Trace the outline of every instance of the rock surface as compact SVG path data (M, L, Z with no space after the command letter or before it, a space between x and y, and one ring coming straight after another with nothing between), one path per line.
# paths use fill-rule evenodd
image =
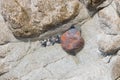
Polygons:
M112 2L109 0L71 0L18 0L1 0L0 3L0 29L1 27L0 34L0 80L115 80L119 80L120 72L119 62L120 60L119 54L120 46L120 11L119 13L120 5L120 0L113 0ZM40 40L48 38L52 35L61 34L70 27L71 24L76 24L75 27L79 30L81 30L81 35L85 42L83 49L75 56L79 59L79 64L75 63L72 56L68 54L62 49L60 44L56 44L52 46L41 47ZM90 5L93 10L88 8L88 4ZM97 9L101 8L101 5L103 9L97 10Z
M115 62L112 70L113 80L119 80L120 78L120 58L119 56L116 60L116 62Z
M22 38L30 37L34 37L38 36L43 33L49 30L50 29L54 28L55 25L56 27L60 24L70 20L75 17L79 13L79 9L81 6L78 1L78 0L71 1L71 0L64 1L62 0L53 0L55 1L47 0L29 0L3 0L2 3L1 10L2 8L2 13L5 19L8 23L10 28L15 36L18 37L24 37Z

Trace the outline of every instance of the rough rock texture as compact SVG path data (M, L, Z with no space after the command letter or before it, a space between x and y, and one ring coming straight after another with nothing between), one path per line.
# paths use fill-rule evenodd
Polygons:
M98 41L99 49L103 54L107 55L112 54L116 54L119 49L120 51L120 35L114 35L116 36L112 35L109 35L101 34L101 38L100 36L101 39Z
M0 0L0 28L1 28L0 33L0 80L115 80L119 80L120 72L120 65L119 63L120 59L119 55L120 55L119 49L120 51L120 0L79 0L23 0ZM79 64L75 63L72 56L68 54L62 49L60 44L56 44L53 46L41 47L40 40L50 37L52 35L61 34L70 27L71 24L76 24L75 27L79 30L81 30L81 35L84 39L85 43L83 49L75 56L79 59ZM37 38L31 38L35 36ZM89 8L87 7L89 3ZM23 38L21 39L18 38Z
M108 6L110 5L108 4L111 4L113 0L80 0L86 7L90 16L94 16L98 11Z
M120 24L119 26L120 22L120 19L117 13L115 7L117 6L113 5L116 3L111 3L113 4L105 8L98 13L100 22L100 27L102 31L101 31L102 33L100 37L100 41L99 39L98 43L100 51L104 52L102 53L112 54L116 53L116 50L117 52L120 48L120 44L119 46L120 42L120 34L119 36L120 32Z
M115 62L112 70L113 80L120 80L120 55L116 60L116 62Z
M73 1L69 0L66 1L66 0L48 0L3 0L2 3L2 13L5 19L8 23L10 28L15 36L18 37L24 37L22 38L29 37L34 37L38 36L43 33L51 29L59 24L64 23L75 17L79 12L79 8L81 7L81 5L79 6L79 2L76 0Z

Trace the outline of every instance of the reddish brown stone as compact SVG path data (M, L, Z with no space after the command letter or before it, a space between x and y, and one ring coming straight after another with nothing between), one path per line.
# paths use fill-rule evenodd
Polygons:
M64 33L61 37L61 45L64 50L68 53L72 55L76 55L77 51L78 52L83 48L84 44L84 40L81 36L80 31L74 28L72 28L70 29Z

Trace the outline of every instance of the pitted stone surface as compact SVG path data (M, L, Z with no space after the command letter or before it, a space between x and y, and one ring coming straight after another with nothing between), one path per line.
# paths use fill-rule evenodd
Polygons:
M71 0L64 1L62 0L52 0L54 1L48 0L35 0L37 1L31 0L2 0L2 4L1 8L2 10L2 14L6 22L7 20L9 27L13 33L16 37L24 38L29 37L34 37L38 36L43 33L53 28L58 24L62 24L64 22L68 21L78 15L79 11L79 9L81 6L78 1L78 0L71 1Z

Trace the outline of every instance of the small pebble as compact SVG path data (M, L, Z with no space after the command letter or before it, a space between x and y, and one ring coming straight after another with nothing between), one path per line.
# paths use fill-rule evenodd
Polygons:
M60 44L61 39L60 41L60 35L56 35L58 36L52 36L47 39L42 40L41 43L42 48L43 47L52 46L57 43L58 44Z
M72 27L67 31L64 33L63 34L62 36L61 34L61 45L64 50L71 55L74 55L74 57L77 53L78 52L83 48L84 44L84 40L81 36L81 34L79 30L77 30L74 26L70 26Z

